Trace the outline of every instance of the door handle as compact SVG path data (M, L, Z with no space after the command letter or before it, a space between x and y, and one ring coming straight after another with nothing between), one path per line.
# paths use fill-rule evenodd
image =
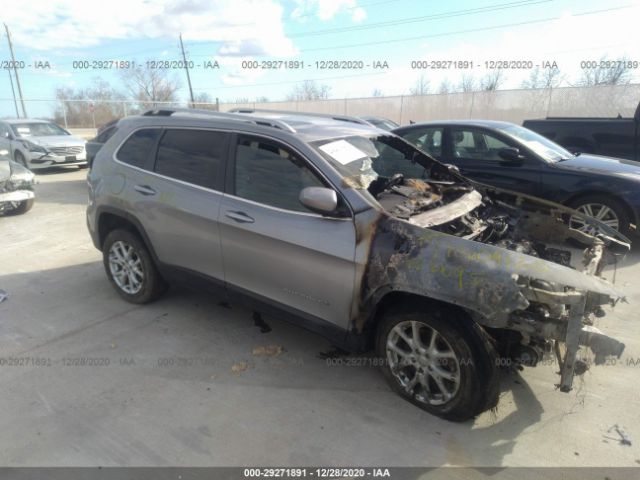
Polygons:
M146 185L135 185L134 188L137 192L148 196L155 195L156 191L152 188Z
M237 222L242 223L254 223L255 221L254 219L245 213L240 211L226 211L225 216Z

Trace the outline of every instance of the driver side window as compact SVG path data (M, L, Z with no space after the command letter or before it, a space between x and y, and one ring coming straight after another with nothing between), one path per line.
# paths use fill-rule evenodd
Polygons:
M464 159L483 160L493 162L498 162L503 160L499 155L499 151L504 148L508 148L511 146L494 136L485 132L477 130L460 128L455 128L451 130L454 157Z
M302 158L287 148L280 144L267 139L241 135L238 140L236 151L234 186L236 196L257 202L265 205L293 211L310 212L299 200L300 191L309 186L324 187L324 183L311 171Z
M420 149L437 159L441 159L442 153L443 128L417 128L410 131L405 135L405 139L416 146Z

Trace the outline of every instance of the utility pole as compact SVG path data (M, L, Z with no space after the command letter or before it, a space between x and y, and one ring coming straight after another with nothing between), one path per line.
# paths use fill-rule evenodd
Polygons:
M13 64L14 72L16 79L16 83L24 117L26 118L27 116L26 110L23 97L17 69L16 67L16 63L12 44L10 34L8 27L5 22L5 27L8 43Z
M181 32L179 36L181 50L182 52L183 62L186 73L187 79L190 95L190 105L192 109L194 106L194 98L193 93L188 66L184 49Z
M11 87L14 104L15 109L16 113L16 117L19 118L19 114L16 96L14 87L13 83L13 79L11 74L11 70L7 67L7 69L9 76Z

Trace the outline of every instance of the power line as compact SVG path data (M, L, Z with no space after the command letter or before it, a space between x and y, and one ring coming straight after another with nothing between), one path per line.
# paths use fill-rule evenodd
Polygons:
M485 27L473 29L462 30L438 33L439 34L424 35L387 40L335 46L314 48L299 50L302 52L332 50L394 43L440 37L468 33L472 33L511 27L528 25L548 22L561 19L561 16L533 20ZM572 17L583 16L630 8L636 5L626 5L619 7L614 7L606 9L588 11L570 15Z
M289 35L290 38L294 38L330 34L335 34L394 26L442 19L490 12L535 5L543 3L548 3L554 0L518 0L520 1L489 5L476 8L452 11L416 17L410 17L394 20L369 24L335 28L318 30Z

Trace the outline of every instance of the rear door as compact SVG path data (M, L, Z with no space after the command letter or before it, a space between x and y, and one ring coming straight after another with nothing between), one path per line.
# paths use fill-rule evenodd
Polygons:
M487 130L474 127L464 127L453 126L447 128L449 137L447 154L445 162L456 165L462 174L472 179L482 183L523 193L538 196L541 189L541 165L540 160L532 157L512 140ZM502 148L519 148L523 156L522 161L507 161L500 157L499 153Z
M168 128L161 131L157 140L157 145L147 162L148 173L137 176L132 186L137 216L143 224L158 257L163 264L201 274L222 284L223 276L218 218L224 180L224 166L228 151L230 134L222 131L193 128Z
M355 228L351 213L341 217L326 217L309 211L298 200L300 191L307 186L331 186L302 155L289 146L270 138L248 135L238 135L233 151L233 160L227 171L227 192L224 196L220 215L220 225L226 281L231 294L237 292L261 302L307 317L326 321L347 329L354 289L355 267Z

